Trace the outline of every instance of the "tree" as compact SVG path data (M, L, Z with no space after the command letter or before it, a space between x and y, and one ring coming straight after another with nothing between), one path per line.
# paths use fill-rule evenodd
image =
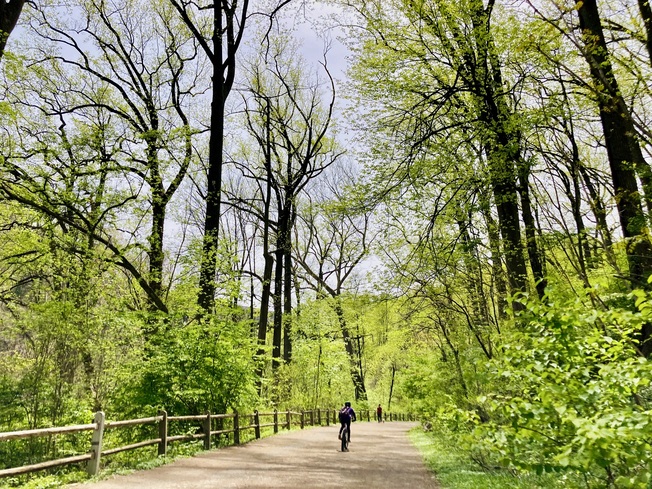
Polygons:
M42 113L31 133L34 154L24 156L17 154L6 160L12 167L14 191L21 184L32 188L32 197L22 193L22 201L54 216L62 214L67 223L108 246L119 256L118 260L141 284L153 309L166 311L163 281L166 210L173 196L185 178L193 157L191 120L186 112L191 92L200 89L196 84L202 68L197 59L197 47L183 27L174 24L170 9L158 4L121 3L116 9L104 1L92 1L77 5L84 17L79 26L72 20L63 20L55 10L40 10L32 25L37 36L49 42L45 50L29 53L37 70L10 88L15 103L32 111L26 118ZM128 204L139 201L144 193L148 196L145 214L151 221L145 248L147 255L146 271L124 252L126 248L119 244L104 225L111 212L144 212L135 206L128 209ZM39 179L26 163L24 172L17 162L24 158L27 163L48 152L56 154L54 164L44 157L43 165L57 168L69 191L65 194L49 191L58 185L55 171L50 184L39 191ZM107 203L112 198L106 194L123 177L132 185L119 188L113 195L121 195L116 202ZM50 137L60 139L57 145L37 136L49 124ZM78 153L78 143L92 147L93 155ZM138 241L138 229L128 240ZM59 46L66 47L65 55L56 51ZM7 196L18 194L6 186ZM60 94L61 87L69 87L65 95ZM81 79L85 89L77 88ZM189 67L197 71L190 76ZM27 122L26 127L33 127L34 123Z
M380 132L405 149L401 156L403 166L407 168L419 159L438 152L436 147L456 132L465 131L468 136L462 143L475 155L475 146L480 149L481 160L486 166L487 177L482 182L492 193L490 201L496 210L507 280L512 294L526 290L527 274L519 212L523 215L530 266L540 297L545 287L545 278L528 191L530 162L525 159L522 138L522 123L519 119L514 92L504 74L499 50L491 27L495 3L472 0L463 3L423 1L394 2L389 8L376 8L375 2L344 2L355 8L366 22L365 31L355 33L364 42L353 73L360 98L376 104L375 112L358 118L368 124L366 129L375 136ZM405 170L384 175L397 185L409 184L410 180L400 181L410 171Z
M261 309L273 298L273 344L272 348L273 366L279 367L281 355L286 362L291 361L291 328L293 268L293 251L292 236L297 217L297 201L307 187L341 156L334 139L330 135L335 99L335 86L325 61L321 63L325 76L325 82L316 74L306 73L296 47L287 37L274 38L269 51L264 53L250 69L250 98L245 98L245 113L247 129L258 145L261 159L254 167L238 165L244 174L258 182L259 188L257 197L263 207L258 207L253 197L240 196L238 201L251 209L261 218L265 265ZM263 343L268 311L261 311L259 327L259 341ZM275 247L273 261L270 247L270 230L274 231ZM273 293L271 288L273 276Z
M343 296L348 285L363 261L367 257L376 233L370 231L371 209L353 205L345 193L353 188L353 175L343 170L330 179L326 192L313 191L313 197L300 210L300 226L302 238L297 237L297 260L305 272L305 278L315 292L318 298L330 297L338 322L345 348L349 361L351 378L355 389L355 400L367 400L367 395L362 364L362 352L348 323L343 304Z
M16 25L26 0L0 0L0 59L2 58L8 38Z
M646 220L643 210L634 168L638 168L643 179L648 179L650 171L649 165L644 160L631 120L629 111L622 96L612 67L596 1L590 0L576 4L584 46L583 54L589 65L595 87L604 87L595 92L600 113L619 215L623 235L626 240L630 279L634 285L644 285L652 271L652 248L647 231ZM646 195L652 189L646 188Z

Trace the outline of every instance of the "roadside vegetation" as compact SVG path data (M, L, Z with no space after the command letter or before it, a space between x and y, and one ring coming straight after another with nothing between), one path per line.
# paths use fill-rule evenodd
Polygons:
M432 428L431 462L444 479L485 477L502 483L590 489L649 489L652 482L652 306L652 92L652 13L648 2L592 0L340 0L308 1L64 0L55 2L0 1L0 432L87 423L101 410L111 420L153 416L162 408L172 415L338 407L347 400L359 409L410 412ZM0 442L0 470L86 452L90 440L83 435ZM6 485L64 483L67 470L1 482ZM145 450L103 462L109 470L151 462ZM112 434L106 445L136 443L152 435L144 428ZM179 425L174 434L194 433L197 426Z

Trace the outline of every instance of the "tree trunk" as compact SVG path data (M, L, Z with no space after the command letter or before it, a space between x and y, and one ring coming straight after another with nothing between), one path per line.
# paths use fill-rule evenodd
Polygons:
M590 286L586 268L591 267L592 259L585 226L583 220L581 208L582 201L581 196L580 181L578 167L578 163L573 156L573 161L570 169L572 189L572 196L569 188L569 199L571 203L573 217L575 222L577 237L577 250L580 274L586 288Z
M285 362L290 363L292 356L292 340L291 336L292 328L292 278L293 270L291 256L291 250L286 248L284 251L284 306L283 329L283 357ZM290 241L288 232L287 245Z
M502 264L502 255L500 249L500 237L498 228L492 215L489 204L481 192L480 198L481 202L481 210L487 227L487 231L491 256L492 279L497 299L497 308L496 317L500 319L504 318L506 310L508 290L504 270Z
M473 85L479 106L479 120L484 124L483 146L487 155L489 175L498 216L498 223L503 242L503 250L511 294L526 291L527 273L522 243L519 217L516 167L520 159L520 145L517 132L509 128L513 125L512 116L508 104L504 99L506 90L503 83L501 70L490 33L490 10L485 10L482 0L472 2L472 19L477 50L476 68L473 72ZM516 302L513 307L521 308Z
M464 375L458 348L456 348L451 339L447 328L444 322L441 318L437 318L437 322L446 342L450 349L453 355L455 363L455 369L458 377L458 381L464 397L467 401L469 397L468 388L464 378Z
M579 18L586 49L586 56L590 66L591 75L595 84L604 87L604 92L598 93L598 102L617 205L621 226L626 243L626 250L629 268L629 276L632 286L648 287L647 280L652 272L652 247L647 232L647 219L643 212L636 179L632 164L638 169L643 165L649 169L646 162L639 160L642 154L627 111L612 68L597 6L596 0L577 1ZM652 323L644 324L638 337L639 347L644 356L649 357L652 353Z
M605 207L592 179L584 165L580 163L578 170L582 178L584 185L589 193L589 204L596 220L596 227L602 239L602 244L609 264L613 266L617 266L616 258L613 249L613 241L607 220L607 213Z
M393 362L392 367L391 380L389 393L387 407L388 414L391 410L391 402L393 395L394 383L395 379L396 367L394 363Z
M269 99L267 100L266 109L266 138L264 150L265 152L265 167L266 173L264 206L263 213L263 245L264 267L258 328L258 347L257 356L263 356L268 328L269 307L271 292L271 287L274 259L272 254L269 249L269 240L271 223L270 218L271 195L272 189L271 154L271 136ZM262 378L263 372L263 365L258 370L258 376Z
M7 41L17 22L26 0L0 0L0 59L2 58Z
M585 53L590 67L591 75L596 86L604 86L604 91L598 94L597 98L605 140L621 227L626 244L630 280L633 286L646 286L648 277L652 271L652 246L646 233L646 216L644 215L635 172L631 164L636 166L640 153L640 146L635 134L631 130L631 124L628 115L622 111L624 105L609 57L597 5L595 0L577 2L580 22L586 49Z
M477 253L476 246L471 237L468 229L469 225L465 215L459 210L457 222L459 228L467 277L465 282L472 306L472 311L470 315L466 310L466 307L461 303L460 308L467 319L467 323L471 332L473 333L480 346L490 360L491 354L482 335L482 329L484 325L490 324L491 320L489 316L488 306L484 292L482 273L481 267L477 261ZM454 302L450 291L447 287L447 296L452 305Z
M283 265L283 252L277 240L276 263L274 278L274 288L273 301L274 305L273 326L272 357L272 368L277 369L280 365L282 334L282 321L283 317L282 304Z
M287 292L286 288L287 278L284 274L291 273L291 271L284 270L287 243L289 232L290 219L288 206L282 207L282 203L278 203L278 217L276 243L276 267L274 279L275 283L274 300L274 322L273 349L272 354L274 368L278 367L280 363L281 349L283 338L284 319L283 308L286 303Z
M521 210L525 229L528 255L535 282L535 285L539 299L543 299L547 283L544 270L542 254L539 249L536 238L536 226L533 214L532 215L529 187L529 164L521 160L519 167L519 190L521 201Z
M345 350L349 359L351 377L354 385L356 401L363 401L367 400L367 395L364 380L364 374L360 366L358 359L359 352L356 352L344 315L339 296L333 298L335 301L335 311L338 318L343 339L345 346Z
M225 98L228 94L224 77L222 31L222 15L221 6L214 4L213 50L212 73L213 87L211 106L211 126L209 141L209 152L207 180L206 209L202 255L199 284L198 305L203 312L213 311L215 292L216 257L218 244L220 216L223 155L224 115Z
M269 307L271 292L272 275L274 263L274 258L272 254L269 250L269 246L265 239L263 254L265 262L264 267L262 288L258 328L258 343L260 347L258 351L258 355L262 355L264 352L264 346L266 343L266 338L268 327ZM269 234L268 224L266 222L264 233ZM262 371L260 373L262 376Z
M639 9L643 20L646 34L646 46L650 59L650 63L652 66L652 9L650 5L650 0L638 0Z
M149 258L149 281L153 292L159 297L163 299L162 289L163 271L164 258L163 243L166 207L161 201L161 197L157 195L153 195L152 212L152 229L149 238L149 248L148 252ZM156 305L150 301L151 309L157 309Z

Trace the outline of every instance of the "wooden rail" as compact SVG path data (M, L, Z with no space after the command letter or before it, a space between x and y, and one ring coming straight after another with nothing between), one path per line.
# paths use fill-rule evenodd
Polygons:
M211 449L212 437L233 434L233 445L240 445L240 433L245 430L253 430L256 439L261 438L261 428L273 428L274 434L278 433L279 428L290 430L293 425L299 427L338 424L338 410L328 409L317 409L306 411L285 411L261 412L255 411L251 414L230 413L226 414L211 414L170 416L164 411L160 411L157 416L137 419L106 422L104 412L95 413L94 423L68 426L0 433L0 442L12 440L76 433L87 431L92 433L91 447L88 453L19 467L0 469L0 477L13 476L65 465L87 462L86 471L91 475L96 475L100 469L101 457L148 446L157 445L159 455L166 455L168 444L177 441L185 441L203 439L203 445L206 450ZM158 437L127 445L106 449L102 448L104 433L107 429L114 429L148 424L158 424ZM168 436L170 422L199 422L198 433ZM384 415L386 421L414 421L414 416L400 413L388 413ZM232 428L212 429L213 420L231 420ZM372 417L370 410L360 410L358 414L359 421L371 421ZM261 424L261 417L266 421Z

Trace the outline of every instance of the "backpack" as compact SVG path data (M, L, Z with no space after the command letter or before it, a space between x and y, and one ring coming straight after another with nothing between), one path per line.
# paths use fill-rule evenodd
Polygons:
M345 406L340 410L338 415L340 423L345 423L350 421L351 417L350 408Z

